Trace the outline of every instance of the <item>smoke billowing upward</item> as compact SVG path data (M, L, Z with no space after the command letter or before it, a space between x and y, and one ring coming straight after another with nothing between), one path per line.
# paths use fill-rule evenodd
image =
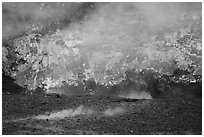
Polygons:
M60 26L61 27L65 27L71 23L69 22L73 22L76 21L80 19L91 9L86 8L93 3L64 3L60 2L54 3L41 2L37 2L35 3L3 3L2 9L3 15L2 13L3 35L3 41L4 39L8 39L11 37L18 37L19 34L23 34L24 32L33 31L41 31L41 29L46 29L44 28L49 27L49 30L52 31L52 27Z
M115 89L117 94L125 95L124 92L129 96L141 96L141 98L152 98L147 93L152 88L148 82L150 78L141 78L140 74L142 70L153 69L155 73L163 75L172 75L177 68L201 75L200 71L202 68L201 61L201 45L202 29L201 31L202 10L201 3L3 3L3 39L8 39L21 33L38 31L44 33L36 47L39 58L29 64L19 64L18 71L16 80L19 85L28 85L28 89L34 89L40 85L45 85L49 92L56 92L50 89L53 88L58 92L66 92L66 94L73 94L70 87L64 91L59 91L55 88L73 85L78 86L86 86L87 92L96 92L96 85L112 86L117 85ZM32 68L38 70L28 77L23 74L30 64L34 64ZM20 42L16 39L15 43L17 51L22 52L25 48L19 49ZM129 83L127 79L127 72L134 69L134 73L130 74ZM197 64L194 70L191 71L193 64ZM28 60L28 57L23 56L24 60ZM125 83L123 87L119 86L121 83ZM33 59L37 56L33 54ZM115 92L111 89L110 92Z
M79 35L83 42L89 45L95 46L95 45L99 46L103 46L107 45L109 49L110 48L125 48L133 46L137 46L138 41L142 42L149 41L150 37L155 36L161 35L165 33L172 32L176 31L177 29L181 29L186 27L197 19L198 20L201 16L199 11L201 10L200 4L192 4L188 3L184 4L180 3L110 3L112 4L99 5L96 11L92 14L88 15L87 21L82 24L80 32L81 35Z
M153 33L164 32L167 30L171 31L175 30L179 27L187 25L192 20L200 17L201 3L94 3L85 3L48 3L3 3L2 15L3 19L3 38L5 38L12 35L21 33L33 25L37 25L42 28L53 23L58 23L63 20L76 21L76 19L82 19L86 13L87 19L85 20L89 23L85 23L85 29L90 31L90 33L95 32L100 33L99 30L104 31L114 31L117 27L118 32L125 29L127 33L134 34L140 34L145 31L152 34ZM86 12L90 10L90 8L92 12ZM96 25L93 27L91 26ZM92 31L88 30L91 29Z

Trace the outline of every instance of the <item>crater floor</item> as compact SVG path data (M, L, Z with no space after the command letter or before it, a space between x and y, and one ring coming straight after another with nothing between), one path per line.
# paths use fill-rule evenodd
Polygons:
M2 131L4 135L15 135L19 134L34 135L42 135L59 134L76 135L91 134L98 135L104 134L127 135L132 134L136 135L145 134L151 135L166 134L202 134L202 99L188 99L184 98L170 99L157 99L146 100L128 99L116 97L102 96L68 96L52 94L46 95L41 93L39 94L18 94L2 95L3 105L2 114L3 124Z

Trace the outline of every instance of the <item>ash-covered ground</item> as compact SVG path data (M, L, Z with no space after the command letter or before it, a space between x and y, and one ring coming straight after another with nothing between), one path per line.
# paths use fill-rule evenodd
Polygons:
M24 134L29 135L51 135L55 134L74 135L128 135L130 134L135 135L171 135L180 134L184 135L195 134L202 135L202 98L192 99L183 98L171 99L140 99L142 100L105 96L68 96L53 94L45 95L47 94L17 94L15 95L3 95L3 125L2 130L4 135L20 135Z
M202 133L202 110L201 85L195 85L181 90L189 94L181 96L176 95L172 96L166 93L170 91L163 91L165 95L161 95L160 91L156 94L157 96L146 95L140 96L137 94L129 94L125 96L119 96L117 91L113 94L77 95L66 95L55 93L48 94L40 88L32 92L26 92L27 90L15 84L13 79L7 76L3 75L2 116L2 133L6 135L81 135L157 135L201 135ZM126 83L126 88L130 87L135 84ZM135 98L141 98L142 99L133 99ZM116 88L118 90L120 86ZM176 89L179 90L178 86ZM108 91L103 91L104 93ZM173 91L177 93L178 91Z
M190 135L202 135L202 98L197 96L183 96L171 98L143 99L136 99L111 95L62 95L54 93L48 94L38 88L32 95L30 92L25 93L26 90L14 84L11 78L3 76L2 115L2 131L3 135L79 135Z

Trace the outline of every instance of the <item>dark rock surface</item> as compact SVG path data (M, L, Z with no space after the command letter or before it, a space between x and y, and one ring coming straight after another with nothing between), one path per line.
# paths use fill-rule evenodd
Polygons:
M17 94L3 95L3 113L2 118L3 125L2 130L4 135L13 135L22 134L33 135L68 134L77 135L86 134L108 134L110 135L115 134L119 135L138 134L187 134L202 134L202 99L187 99L183 98L171 99L159 99L145 100L127 99L115 97L105 96L68 96L53 94L46 95L42 93L40 94ZM54 114L57 114L54 119L49 118Z

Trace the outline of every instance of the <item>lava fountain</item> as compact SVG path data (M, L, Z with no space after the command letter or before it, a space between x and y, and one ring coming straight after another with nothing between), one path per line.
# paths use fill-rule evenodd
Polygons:
M44 89L48 93L56 93L70 95L117 95L132 98L149 98L182 96L187 93L190 93L193 89L187 88L191 85L201 83L202 71L202 12L201 3L3 3L3 48L2 46L3 71L8 75L14 79L17 84L30 90L33 91L39 87Z

